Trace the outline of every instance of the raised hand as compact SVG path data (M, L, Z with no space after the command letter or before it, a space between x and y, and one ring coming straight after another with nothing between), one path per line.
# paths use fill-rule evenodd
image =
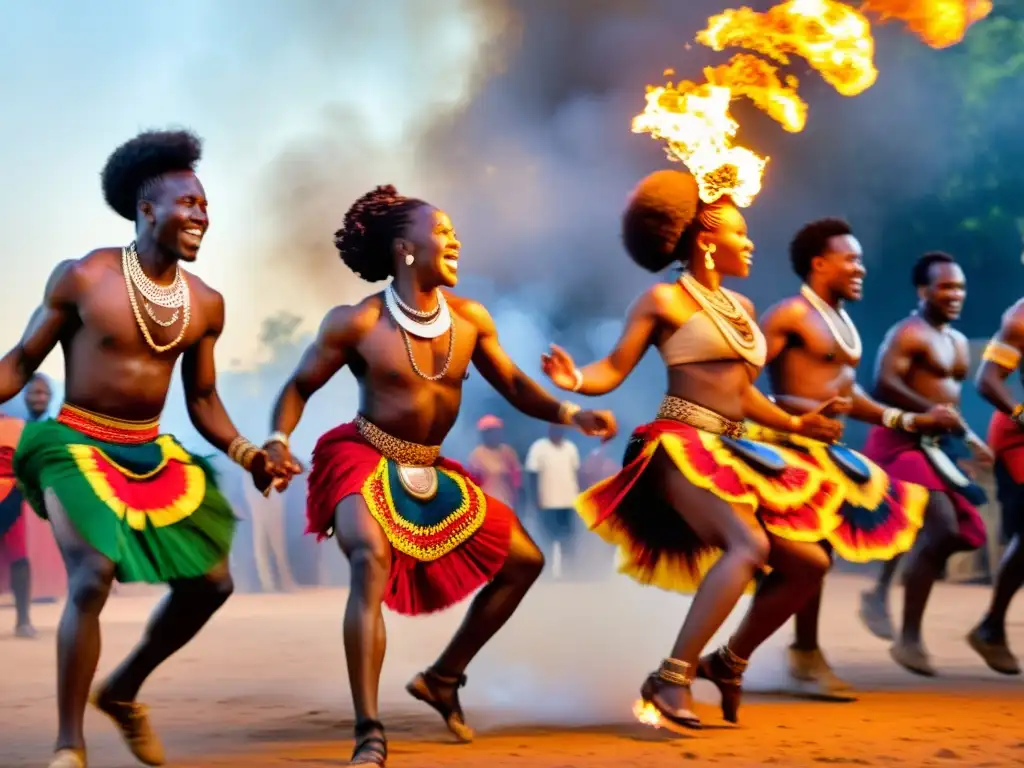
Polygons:
M573 359L565 350L552 343L548 353L541 355L542 370L547 377L558 387L563 390L571 391L575 390L578 383L577 368Z

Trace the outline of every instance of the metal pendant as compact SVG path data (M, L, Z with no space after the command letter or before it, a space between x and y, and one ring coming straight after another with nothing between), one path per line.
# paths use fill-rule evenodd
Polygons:
M966 488L971 485L971 481L956 464L940 447L937 440L930 436L921 437L921 449L937 472L945 479L959 488Z
M426 502L432 500L437 494L439 483L436 468L432 467L398 465L398 478L404 490L416 500Z

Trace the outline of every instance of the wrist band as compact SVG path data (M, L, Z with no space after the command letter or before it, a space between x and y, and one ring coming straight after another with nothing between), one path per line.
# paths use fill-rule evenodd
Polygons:
M579 392L582 387L584 383L584 376L582 370L578 368L574 368L573 372L574 380L574 384L571 391L575 393Z
M238 434L231 442L228 447L227 452L228 457L247 471L251 468L252 462L256 455L262 450L246 438Z
M568 401L564 401L559 404L559 407L557 417L559 422L566 425L572 424L573 419L577 413L581 410L580 406L574 403Z
M263 446L267 446L274 443L280 443L286 449L290 448L289 437L287 434L281 431L274 431L269 436Z
M789 430L795 433L799 432L803 425L803 421L801 417L792 414L789 418Z
M881 417L882 425L890 429L896 429L900 428L900 422L905 412L895 408L886 408L883 412Z
M911 434L917 432L916 418L915 414L905 412L901 414L899 421L899 428L903 431Z

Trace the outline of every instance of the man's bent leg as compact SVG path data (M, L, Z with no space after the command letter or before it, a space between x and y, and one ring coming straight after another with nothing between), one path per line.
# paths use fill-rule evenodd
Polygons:
M483 588L474 599L461 625L446 648L430 668L413 679L406 688L413 696L431 705L441 714L450 730L460 739L467 741L473 739L473 731L466 725L458 699L458 689L465 682L464 671L480 650L509 619L543 570L544 556L517 519L513 516L509 552L505 562L492 581Z
M888 600L892 582L903 555L898 555L883 563L876 583L872 590L862 593L860 607L860 618L870 632L880 639L892 640L896 635L891 621Z
M1021 534L1014 535L1004 554L993 590L992 599L987 612L980 623L968 636L968 642L982 657L991 669L1003 674L1016 675L1021 673L1020 665L1008 646L1006 635L1006 615L1011 601L1024 583L1024 545Z
M374 520L361 496L353 495L345 498L338 504L335 514L335 535L350 564L350 590L343 623L344 646L355 714L356 747L354 757L358 755L373 764L373 759L380 763L387 754L383 725L379 721L378 698L380 676L386 648L386 631L381 608L390 575L392 553L390 543L380 525Z
M935 582L940 576L947 560L957 548L959 533L955 507L949 496L941 492L932 492L926 509L924 524L906 561L903 626L899 638L892 647L890 653L895 661L910 671L927 676L936 675L924 648L922 636L922 625L924 610Z
M85 744L83 723L85 709L100 653L100 613L107 599L114 576L114 564L87 544L75 530L55 494L49 490L44 494L46 510L68 573L68 595L57 633L58 678L57 682L58 724L57 750L72 750L84 754Z
M788 663L790 677L797 693L839 701L849 701L855 698L851 696L852 686L837 675L828 663L820 649L818 636L823 591L820 587L795 616L795 635L794 642L788 650Z
M149 620L143 638L123 662L95 692L94 701L97 707L114 720L133 755L146 765L161 765L164 761L164 750L158 738L151 728L145 708L136 701L141 686L156 668L190 641L225 602L234 589L227 563L222 562L203 577L172 582L169 591Z

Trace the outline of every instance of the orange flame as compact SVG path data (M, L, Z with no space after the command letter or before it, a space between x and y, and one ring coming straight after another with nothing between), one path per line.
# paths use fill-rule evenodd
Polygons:
M970 26L988 16L993 8L992 0L863 0L862 9L878 14L883 22L892 19L904 21L910 30L931 47L938 49L946 48L961 42Z
M733 98L746 97L789 132L797 133L805 129L808 106L798 93L798 80L791 76L780 78L777 66L750 53L737 53L725 64L704 69L704 83L685 81L648 88L645 110L633 119L632 130L665 141L668 158L684 163L697 180L700 198L709 204L726 195L741 207L749 206L760 190L767 159L733 142L740 126L728 111ZM793 56L801 57L843 96L856 96L872 86L879 75L874 65L874 41L868 19L862 12L839 0L787 0L762 13L741 6L709 18L707 27L697 34L697 41L717 51L738 47L763 55L780 65L789 65ZM991 0L863 0L862 10L905 21L910 29L932 47L941 48L960 42L969 26L987 16L992 10Z

